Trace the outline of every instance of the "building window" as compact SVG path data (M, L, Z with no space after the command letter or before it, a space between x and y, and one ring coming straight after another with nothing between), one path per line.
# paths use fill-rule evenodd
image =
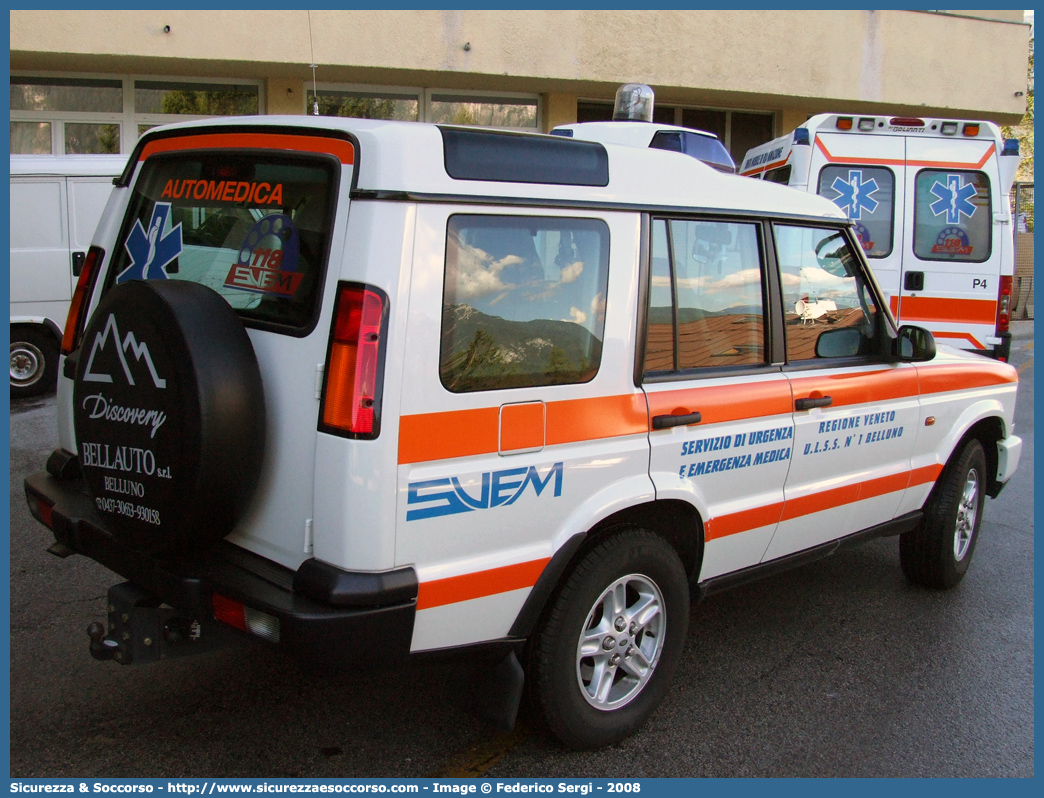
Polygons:
M427 122L437 124L464 125L528 131L539 130L539 100L537 95L521 94L491 94L475 92L446 92L432 89L408 88L381 89L374 87L349 87L319 84L314 90L309 86L306 91L306 113L312 113L317 90L320 115L356 118Z
M484 97L480 95L459 95L431 93L429 104L429 121L442 124L479 125L477 126L529 130L537 130L538 104L537 98L519 97Z
M326 88L318 88L319 115L353 118L407 121L419 121L420 104L419 95L415 93L398 93L355 91L342 91ZM316 94L310 87L307 92L307 109L310 113L314 106Z
M11 153L24 154L79 153L120 153L120 121L124 108L123 82L118 79L101 79L31 76L10 76Z
M102 78L58 75L12 75L10 79L11 154L72 154L129 152L142 132L159 124L214 116L259 114L262 106L260 81L148 80L119 76Z
M242 115L255 115L259 113L259 88L255 85L200 83L186 83L170 81L135 81L134 92L135 113L139 115L171 115L200 117Z

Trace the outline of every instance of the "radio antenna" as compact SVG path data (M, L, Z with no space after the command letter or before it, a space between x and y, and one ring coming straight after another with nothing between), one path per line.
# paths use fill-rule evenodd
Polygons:
M314 47L312 37L311 14L310 9L307 12L311 62L310 67L312 71L313 83L313 115L320 116L319 110L318 97L316 79L316 71L317 67L314 56Z

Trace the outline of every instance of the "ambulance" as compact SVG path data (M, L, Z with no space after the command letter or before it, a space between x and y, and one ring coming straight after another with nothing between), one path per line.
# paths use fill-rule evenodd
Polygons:
M1005 140L992 122L898 116L830 113L813 116L801 128L746 152L740 174L786 185L831 199L851 220L865 254L887 296L889 308L898 321L926 326L940 342L1007 360L1011 347L1010 318L1014 257L1010 194L1020 159L1018 140Z
M182 123L146 131L118 179L80 274L67 322L58 392L58 448L24 484L29 510L54 535L53 555L89 557L120 576L89 634L92 656L126 665L157 663L253 639L323 668L358 669L454 655L475 663L475 709L502 729L513 726L525 690L545 728L566 746L585 750L615 743L636 732L662 702L685 651L691 600L828 555L863 540L892 535L903 574L914 584L951 589L965 577L981 530L986 497L997 497L1018 467L1022 443L1013 427L1018 376L1012 366L935 344L932 332L912 324L897 327L865 258L855 224L830 200L722 172L682 152L556 136L390 121L274 115Z

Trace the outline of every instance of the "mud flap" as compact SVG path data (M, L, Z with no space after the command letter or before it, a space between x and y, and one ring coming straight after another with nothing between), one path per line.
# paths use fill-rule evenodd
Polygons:
M521 702L524 682L524 671L514 651L505 657L487 663L471 672L462 698L465 705L471 713L497 730L506 733L513 730Z

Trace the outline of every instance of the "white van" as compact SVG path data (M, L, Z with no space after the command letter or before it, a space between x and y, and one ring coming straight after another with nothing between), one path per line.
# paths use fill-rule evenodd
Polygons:
M746 152L739 173L825 196L846 211L898 321L925 325L939 341L1007 360L1011 338L1009 328L1014 264L1010 193L1020 160L1017 140L1004 140L997 125L983 121L831 113L813 116L801 128Z
M59 347L72 293L90 243L111 190L113 178L120 174L126 164L126 156L33 156L11 155L10 160L11 189L10 288L11 313L10 376L11 396L24 397L54 390L57 373Z
M90 627L92 655L130 665L204 652L235 639L256 638L322 665L352 668L452 653L490 662L480 689L487 716L510 728L527 684L549 729L567 745L590 749L634 733L662 700L685 647L690 600L881 535L898 535L898 562L911 582L941 588L956 586L969 568L987 495L996 497L1018 465L1022 442L1012 431L1018 373L1007 364L936 345L926 329L894 326L849 219L829 200L715 170L686 154L560 137L412 123L297 116L235 118L154 128L140 139L99 226L73 299L58 392L59 448L24 484L31 513L54 533L53 554L88 556L128 580L108 591L108 622ZM794 303L812 294L828 305L804 319Z

